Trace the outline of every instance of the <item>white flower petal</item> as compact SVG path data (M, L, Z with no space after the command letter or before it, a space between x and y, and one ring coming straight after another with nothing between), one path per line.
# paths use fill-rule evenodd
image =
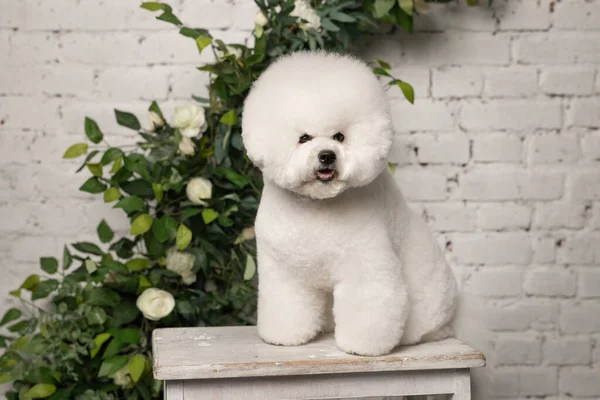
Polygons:
M197 204L205 205L207 203L202 201L202 199L210 199L212 196L212 183L207 179L201 177L197 177L190 180L186 188L186 193L189 200Z
M160 289L152 288L148 288L138 296L136 303L137 308L140 310L145 318L150 320L157 321L171 313L175 306L175 299L170 293Z

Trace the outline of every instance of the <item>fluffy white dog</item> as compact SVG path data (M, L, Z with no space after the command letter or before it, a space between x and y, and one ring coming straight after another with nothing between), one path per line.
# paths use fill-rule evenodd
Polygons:
M367 65L354 58L319 52L301 52L280 59L270 66L254 84L245 102L243 116L243 140L250 159L262 170L265 184L256 221L259 282L258 333L266 342L279 345L299 345L307 342L323 331L335 330L337 345L346 352L372 356L385 354L398 345L442 338L452 333L448 326L454 312L457 294L456 281L426 223L408 207L387 166L393 131L389 109L383 89Z

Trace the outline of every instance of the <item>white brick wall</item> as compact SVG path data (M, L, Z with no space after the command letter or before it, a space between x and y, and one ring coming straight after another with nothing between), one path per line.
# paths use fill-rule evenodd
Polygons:
M397 131L391 160L399 165L395 176L410 202L432 225L460 277L463 290L476 298L467 305L468 317L483 325L468 340L486 349L489 367L477 375L478 386L485 386L491 398L600 398L600 0L495 0L493 8L468 8L461 3L431 8L432 12L417 18L415 35L401 33L377 39L363 54L367 57L380 57L392 62L394 74L414 84L417 102L411 107L398 92L389 92ZM0 288L2 294L17 286L26 275L38 270L37 261L41 255L58 255L66 242L94 237L98 221L104 216L114 228L128 229L123 217L96 198L76 191L84 177L72 175L76 165L59 159L67 145L82 138L83 116L94 117L113 142L131 142L132 134L114 124L113 107L137 112L144 124L149 99L159 100L167 112L203 90L208 78L193 67L203 61L191 42L130 0L0 0L0 236L0 267L4 275ZM255 10L251 0L173 0L172 5L184 21L211 29L220 39L240 41L249 34ZM6 295L1 309L12 304Z

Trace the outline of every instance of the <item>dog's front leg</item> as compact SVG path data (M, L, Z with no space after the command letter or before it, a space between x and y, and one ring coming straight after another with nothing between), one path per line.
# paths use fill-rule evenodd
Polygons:
M402 336L409 311L407 291L397 263L386 266L376 265L370 265L368 263L359 267L361 272L340 282L334 289L335 336L338 347L347 352L361 355L376 356L386 354L398 345ZM374 257L371 263L376 263L378 258ZM389 272L382 275L383 270Z
M299 278L289 273L285 266L274 261L270 256L259 250L258 257L259 282L258 305L258 319L257 324L259 336L268 343L279 345L301 345L315 337L322 329L325 307L327 300L326 293L305 286Z

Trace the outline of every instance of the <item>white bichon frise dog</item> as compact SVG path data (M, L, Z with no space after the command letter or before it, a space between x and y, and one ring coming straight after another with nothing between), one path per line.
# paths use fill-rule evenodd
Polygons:
M372 356L385 354L399 344L413 344L423 340L440 339L452 333L448 326L454 312L457 296L456 281L426 223L408 207L387 166L393 131L389 109L383 89L367 65L354 58L319 52L300 52L280 59L268 68L253 85L244 105L242 128L243 140L249 157L264 173L264 189L255 224L259 278L258 333L266 342L279 345L299 345L309 341L321 332L335 330L336 344L346 352Z

